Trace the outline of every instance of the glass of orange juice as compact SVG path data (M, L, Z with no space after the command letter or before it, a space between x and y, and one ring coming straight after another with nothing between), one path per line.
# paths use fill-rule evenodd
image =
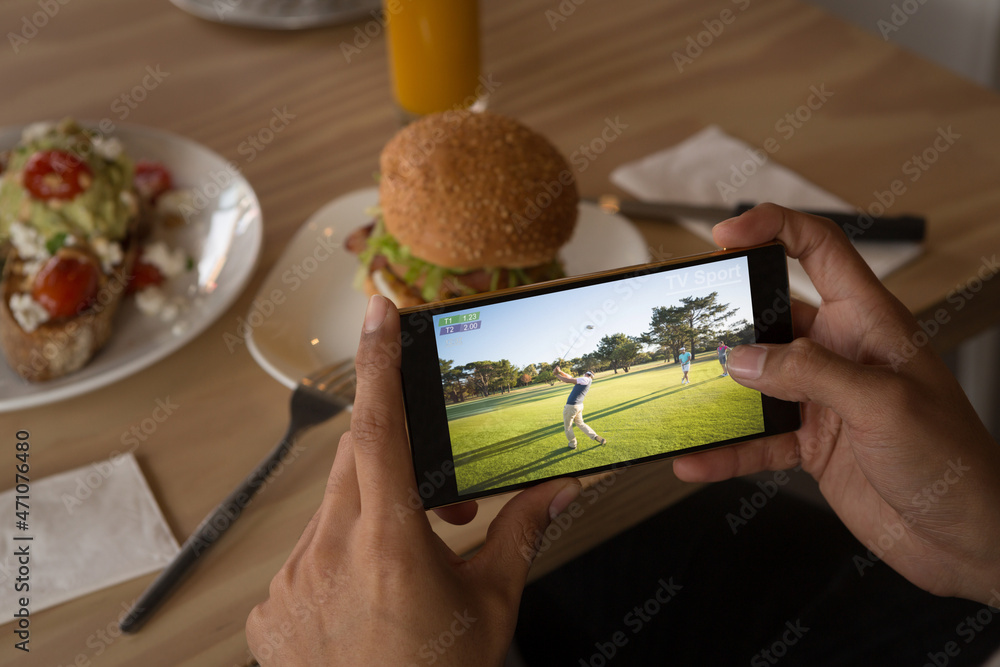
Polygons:
M476 103L480 71L480 56L477 0L384 0L383 7L387 21L388 53L394 96L406 122L427 114L468 107Z

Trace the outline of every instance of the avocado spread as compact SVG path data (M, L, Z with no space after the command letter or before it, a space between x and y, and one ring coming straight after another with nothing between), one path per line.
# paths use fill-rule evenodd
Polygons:
M130 219L136 215L136 200L132 191L133 166L128 157L107 140L67 119L52 126L33 126L22 137L21 143L10 151L0 181L0 244L8 239L12 222L19 221L37 230L47 241L62 235L72 235L77 238L89 240L98 237L119 241L126 236ZM70 198L39 198L25 187L25 168L31 158L40 152L53 150L68 153L83 163L90 171L90 179L85 188Z

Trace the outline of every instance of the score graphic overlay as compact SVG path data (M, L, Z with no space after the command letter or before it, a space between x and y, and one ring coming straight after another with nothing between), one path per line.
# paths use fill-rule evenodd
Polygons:
M474 312L443 317L438 320L439 336L477 330L481 327L480 312Z
M501 302L475 305L475 310L439 313L435 318L436 341L450 444L459 494L482 492L540 479L757 435L765 431L763 404L759 392L740 386L729 377L719 359L727 347L755 342L749 268L746 257L732 257L713 262L640 275ZM608 444L602 445L574 422L567 428L563 414L570 393L588 371L594 376L583 400L582 421Z

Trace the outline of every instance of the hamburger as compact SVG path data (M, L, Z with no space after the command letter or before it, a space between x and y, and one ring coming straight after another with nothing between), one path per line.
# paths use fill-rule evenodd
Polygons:
M571 236L577 220L578 195L572 170L564 157L547 139L511 118L492 113L458 113L453 111L424 117L401 130L387 144L380 155L379 204L372 223L350 235L346 246L362 260L358 281L369 295L380 292L402 307L558 278L565 275L556 255Z

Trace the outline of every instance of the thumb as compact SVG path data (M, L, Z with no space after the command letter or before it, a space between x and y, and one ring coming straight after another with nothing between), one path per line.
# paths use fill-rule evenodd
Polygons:
M866 368L837 354L808 338L799 338L787 345L765 345L759 344L741 345L730 350L727 362L727 373L740 384L757 390L769 396L789 401L812 402L830 408L846 419L859 407L871 406L861 395L871 390L873 384Z
M483 567L500 588L516 587L515 593L519 596L534 558L538 555L543 536L553 519L564 511L579 495L581 488L578 480L570 478L551 481L523 491L507 502L490 525L484 546L476 558L483 558Z

